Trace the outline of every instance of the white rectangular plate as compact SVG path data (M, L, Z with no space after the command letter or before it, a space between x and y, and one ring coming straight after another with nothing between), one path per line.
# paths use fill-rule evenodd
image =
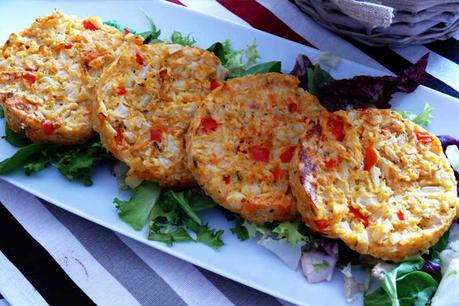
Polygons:
M299 269L295 271L291 270L267 250L259 246L253 241L241 242L230 233L231 224L217 211L206 212L203 217L211 226L225 230L223 237L225 244L220 250L216 251L201 244L191 243L180 243L170 248L161 243L146 240L146 231L136 232L119 219L112 201L114 197L127 197L119 192L115 180L110 174L108 167L101 167L94 176L94 185L88 188L77 182L71 183L53 169L48 169L30 177L25 176L20 170L3 179L66 210L167 253L204 268L234 280L296 304L319 306L362 305L361 299L349 304L345 303L341 274L336 272L332 281L313 285L307 282ZM297 54L304 53L313 58L320 54L317 50L262 32L191 11L172 4L155 1L52 1L31 2L26 4L21 1L1 1L0 6L0 41L5 41L9 33L21 30L27 26L38 16L48 15L55 8L82 18L91 15L101 16L103 20L116 20L134 29L142 30L147 29L148 25L141 10L148 12L162 31L163 37L168 37L175 30L191 34L197 39L199 47L207 47L216 41L221 41L229 37L236 48L244 47L255 39L259 45L259 51L263 56L262 61L281 60L285 71L289 71L293 65ZM458 137L459 132L455 129L459 112L459 100L421 86L411 95L398 95L394 100L395 108L413 111L420 111L427 100L434 109L434 121L429 129L436 134L448 134ZM349 61L343 60L336 70L332 72L335 78L350 77L356 75L381 75L381 72ZM14 153L15 149L4 140L0 140L0 161ZM0 122L0 135L4 135L3 131L4 123Z

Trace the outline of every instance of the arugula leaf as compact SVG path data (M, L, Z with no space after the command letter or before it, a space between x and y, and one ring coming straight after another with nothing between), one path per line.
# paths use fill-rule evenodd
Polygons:
M118 22L119 21L114 20L110 20L108 21L104 21L103 24L114 27L115 28L119 31L123 33L127 30L131 33L134 34L136 34L136 31L131 28L125 26Z
M153 208L159 197L160 193L160 189L157 184L150 182L144 181L139 186L134 189L131 197L128 201L124 201L117 198L114 199L119 216L122 220L130 225L137 231L141 230L147 221Z
M326 71L321 68L320 65L315 65L311 68L307 68L307 72L308 90L310 93L317 96L320 88L326 85L330 82L334 80L334 78Z
M170 41L173 43L178 44L184 46L193 46L195 45L197 41L189 34L188 35L184 35L177 31L174 31L171 36Z
M168 190L166 193L166 196L171 198L172 199L178 204L179 204L185 214L189 217L200 226L202 223L198 215L192 209L188 200L184 195L184 192L176 192L172 190Z
M402 116L403 117L417 124L425 127L429 126L433 118L432 111L432 109L429 103L425 103L423 111L417 115L414 113L406 111L399 111L399 112Z
M47 144L32 144L21 148L12 156L0 162L0 175L8 174L21 167L28 163L31 159L48 146Z
M79 146L67 148L63 146L57 153L59 160L55 166L60 172L62 174L70 180L81 179L85 186L91 186L93 183L91 179L93 169L105 159L108 157L105 149L100 142L94 142L89 144L84 144Z
M7 141L12 145L16 147L23 147L31 144L31 142L25 135L18 133L17 133L10 129L6 121L5 123L5 140Z
M304 241L306 242L310 240L309 237L306 236L299 232L298 227L301 224L298 222L294 222L294 223L286 221L278 224L272 231L274 233L278 234L278 238L287 238L287 241L292 245L297 245L299 242Z
M212 52L219 58L223 66L227 62L225 54L226 55L223 44L220 42L216 42L209 47L208 46L207 51Z
M222 230L214 230L209 228L207 224L203 225L197 223L189 218L185 223L188 228L195 233L198 241L203 243L215 249L217 249L225 244L222 241L221 237L224 231Z
M273 72L281 72L281 62L279 61L273 61L264 63L252 66L246 70L241 73L240 76L244 76L248 75L264 73Z

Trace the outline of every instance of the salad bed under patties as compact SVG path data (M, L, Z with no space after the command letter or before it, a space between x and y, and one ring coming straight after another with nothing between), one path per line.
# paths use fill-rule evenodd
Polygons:
M298 208L306 224L312 229L326 236L341 239L351 248L362 254L367 254L386 260L400 261L410 256L427 251L447 231L456 215L457 198L455 177L447 159L444 155L438 138L391 110L365 109L324 114L320 117L307 120L307 129L300 148L292 161L290 179L293 192L298 201Z

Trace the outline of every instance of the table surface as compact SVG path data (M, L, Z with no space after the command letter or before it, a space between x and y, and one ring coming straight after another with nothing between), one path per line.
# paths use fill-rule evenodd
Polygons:
M104 304L151 305L287 305L288 303L189 264L122 236L62 210L0 180L0 231L9 235L1 235L0 244L0 306L11 304L26 305L64 304L69 301L83 305L90 304L96 299L95 294L104 294ZM459 33L447 40L426 45L403 48L372 48L332 33L305 16L291 2L273 0L247 1L217 0L172 0L176 3L201 12L247 25L326 51L330 51L340 56L386 72L398 74L429 51L430 59L427 69L427 76L424 85L459 99ZM88 292L76 286L77 278L87 277L88 271L92 274L96 273L101 281L100 287ZM64 265L58 265L51 250L57 245L66 250ZM91 264L81 268L81 257ZM53 237L43 241L42 236ZM83 271L79 274L71 272Z

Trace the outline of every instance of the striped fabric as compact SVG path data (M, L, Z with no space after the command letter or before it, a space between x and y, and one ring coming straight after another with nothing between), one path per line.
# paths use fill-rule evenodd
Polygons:
M64 211L0 180L0 284L0 305L62 305L74 304L80 305L289 305L287 303L172 257ZM336 35L321 27L305 16L291 2L275 0L172 0L176 4L234 22L244 24L324 51L328 50L340 56L389 73L399 73L427 52L431 53L425 85L459 99L459 34L449 40L422 46L416 46L403 49L374 49Z

